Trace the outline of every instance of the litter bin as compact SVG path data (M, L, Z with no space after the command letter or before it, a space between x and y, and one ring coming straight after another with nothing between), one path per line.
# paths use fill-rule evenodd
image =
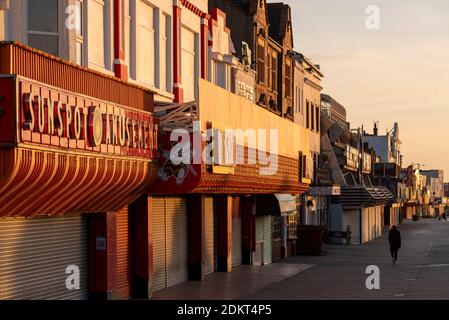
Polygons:
M298 227L298 241L297 254L304 255L319 255L322 253L322 249L324 233L324 227L320 226L305 225Z

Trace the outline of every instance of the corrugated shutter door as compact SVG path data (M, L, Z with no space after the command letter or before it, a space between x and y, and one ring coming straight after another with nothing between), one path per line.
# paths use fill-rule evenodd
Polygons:
M365 214L367 219L366 228L367 232L367 236L366 241L370 241L372 238L372 232L373 234L372 225L373 221L372 220L372 210L369 208L368 208Z
M233 207L232 230L232 265L235 266L241 265L242 261L242 224L240 206L240 198L233 198Z
M377 217L377 208L375 207L373 207L370 212L370 229L371 233L370 240L372 240L376 238Z
M0 219L0 300L11 299L17 300L22 299L32 300L39 299L70 299L76 300L87 299L87 219L79 215L60 217L30 218L14 218ZM69 265L78 265L80 272L80 290L67 290L66 285L66 280L68 276L65 272Z
M260 216L256 216L256 241L263 241L264 239L264 217Z
M363 210L362 209L361 214L359 210L355 210L350 213L351 219L351 223L350 225L352 229L351 230L351 242L355 244L360 244L362 240L360 237L361 236L361 232L360 228L361 224L363 226L364 221L362 221L362 224L360 219L365 220L363 216L363 215L365 211Z
M369 241L369 232L370 234L369 225L369 208L362 210L363 226L363 232L362 230L363 236L363 243Z
M255 238L256 238L256 250L254 259L253 263L257 265L262 264L263 264L263 252L261 252L261 248L257 243L264 240L264 217L260 216L256 216L255 222L256 224L255 232L256 232Z
M175 197L166 197L166 228L167 232L166 243L167 252L166 256L167 266L167 287L169 287L184 282L188 280L188 227L186 204L185 198Z
M268 264L272 262L273 250L273 242L272 221L272 217L270 216L266 216L268 217L264 217L264 264Z
M129 227L129 221L128 206L117 212L116 217L117 227L116 225L117 241L117 299L129 299L131 296L131 277L130 254Z
M204 201L205 201L205 257L206 261L205 262L205 269L204 274L206 275L214 272L215 268L215 224L215 220L213 206L213 197L206 197Z
M166 286L166 233L165 228L166 224L165 203L165 198L161 197L154 197L152 201L152 214L153 248L153 291L164 289Z

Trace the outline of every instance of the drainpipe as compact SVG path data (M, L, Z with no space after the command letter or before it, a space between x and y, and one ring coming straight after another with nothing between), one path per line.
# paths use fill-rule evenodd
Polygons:
M124 81L128 81L128 67L125 61L125 51L123 47L123 41L122 22L123 24L122 0L114 0L113 4L114 32L114 73L116 77Z
M360 217L359 221L360 225L359 232L360 240L360 244L363 244L363 220L362 222L363 214L363 208L360 208L359 211Z

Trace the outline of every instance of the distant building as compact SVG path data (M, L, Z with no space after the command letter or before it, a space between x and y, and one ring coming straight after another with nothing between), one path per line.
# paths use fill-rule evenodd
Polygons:
M370 144L376 151L376 154L381 158L381 162L386 163L394 163L400 167L402 166L401 147L402 143L399 138L399 127L398 123L395 123L393 129L384 135L379 135L377 122L374 126L373 134L369 134L365 133L364 140Z
M386 186L395 197L395 201L387 205L384 212L384 221L385 225L396 225L400 223L405 214L404 204L406 200L406 187L405 182L401 174L402 165L401 144L399 137L399 125L395 122L393 129L384 135L379 135L377 122L375 123L372 135L364 132L364 141L366 145L374 149L375 153L379 157L379 161L373 164L373 169L372 178L375 183L381 185Z
M319 167L317 174L317 187L308 192L314 195L326 195L329 205L329 214L327 218L327 225L329 232L330 241L339 243L343 240L333 236L350 228L352 235L352 243L362 244L381 236L384 219L384 209L394 200L394 196L387 187L375 183L371 180L373 164L379 160L372 147L365 146L361 130L351 131L346 120L346 109L328 96L322 105L321 122L321 145Z
M444 183L444 195L445 197L449 197L449 183Z
M444 171L442 170L421 170L421 175L423 175L427 177L426 186L427 191L429 191L431 200L433 202L444 197Z

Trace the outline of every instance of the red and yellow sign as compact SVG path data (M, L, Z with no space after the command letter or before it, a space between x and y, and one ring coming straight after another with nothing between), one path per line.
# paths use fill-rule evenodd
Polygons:
M158 124L150 113L60 90L34 81L21 78L17 78L15 115L17 122L17 133L16 142L68 149L74 151L84 151L111 155L152 159L157 149ZM13 82L13 78L4 78L3 83L6 79Z

